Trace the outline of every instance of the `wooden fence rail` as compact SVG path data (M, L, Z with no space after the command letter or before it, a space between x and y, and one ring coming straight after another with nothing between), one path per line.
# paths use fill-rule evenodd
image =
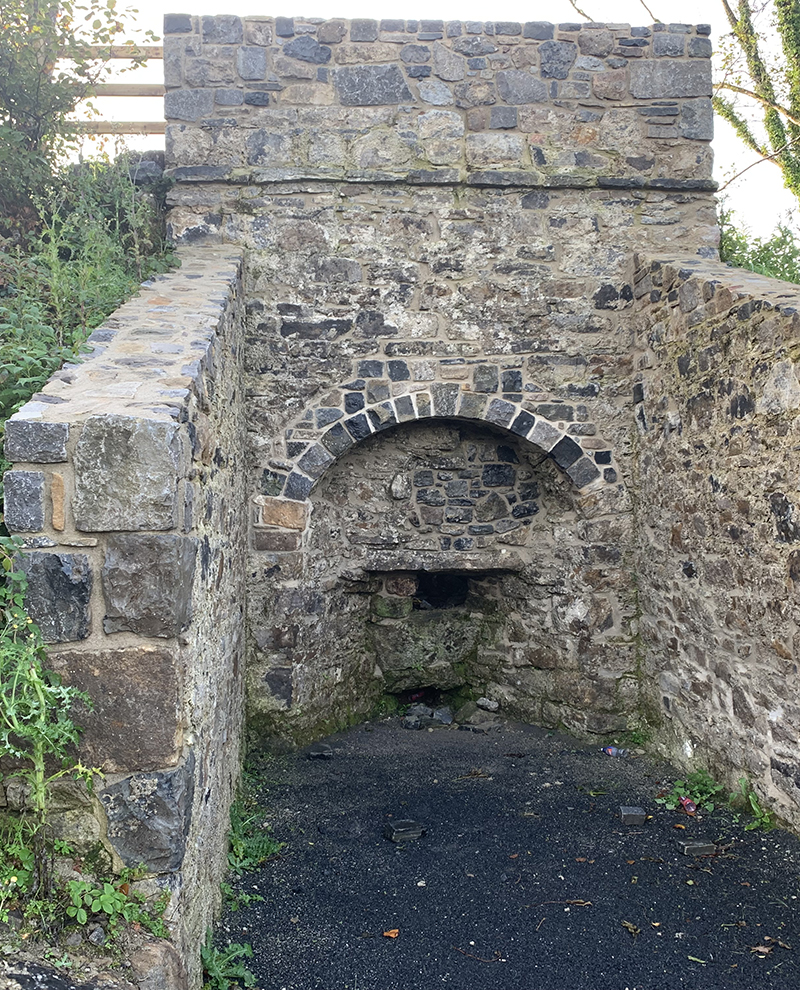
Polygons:
M150 59L163 60L163 47L150 45L133 46L85 46L69 49L62 49L59 56L65 59L77 57L84 59L122 60L144 61ZM164 120L148 121L118 121L92 120L76 122L76 128L80 133L96 135L109 134L152 135L164 134L166 125ZM98 97L164 97L165 87L161 84L115 83L105 83L94 86L94 94Z

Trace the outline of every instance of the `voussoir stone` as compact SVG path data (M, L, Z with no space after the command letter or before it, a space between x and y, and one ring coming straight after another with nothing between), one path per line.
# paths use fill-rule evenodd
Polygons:
M102 767L106 772L149 771L174 764L178 759L179 725L178 669L175 656L168 649L145 647L126 649L109 649L97 651L68 651L51 654L50 664L66 683L88 693L93 707L80 711L79 721L82 728L80 748L83 761L89 765Z
M172 423L112 415L91 417L86 421L77 444L74 458L75 484L73 507L77 529L86 532L132 530L168 530L177 524L177 483L183 467L183 449L179 427Z
M341 67L335 71L335 84L341 103L346 106L364 106L391 105L411 101L412 97L401 71L397 65L370 65L366 66Z
M197 546L193 539L176 535L126 534L109 537L102 574L102 582L106 605L106 613L103 624L106 633L128 631L147 636L167 638L175 636L188 625L191 614L191 596Z

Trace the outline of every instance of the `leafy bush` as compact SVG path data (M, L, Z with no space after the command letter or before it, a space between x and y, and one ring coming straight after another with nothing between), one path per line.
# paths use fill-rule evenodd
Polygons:
M116 0L87 0L82 4L69 0L1 0L0 5L0 219L0 234L22 235L36 225L36 211L31 202L31 196L56 187L56 168L74 136L74 128L67 119L79 102L91 94L93 87L106 75L106 60L87 52L86 46L107 46L120 43L127 17L135 11L118 9ZM70 52L70 60L58 60L63 51Z
M771 277L800 284L800 245L797 232L787 222L779 223L771 236L766 239L752 237L746 229L736 226L733 216L730 212L722 210L720 216L721 239L720 244L720 256L722 260L736 267L747 269Z

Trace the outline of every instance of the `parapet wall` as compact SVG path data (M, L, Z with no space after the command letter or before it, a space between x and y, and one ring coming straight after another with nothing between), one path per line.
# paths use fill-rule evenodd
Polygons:
M242 326L241 251L195 249L176 273L156 277L93 332L83 361L65 367L6 424L5 454L16 466L5 475L5 520L9 530L26 538L22 564L29 582L26 604L43 633L53 669L93 698L93 710L77 712L83 761L104 771L94 787L98 800L72 810L61 822L77 850L104 848L116 866L144 867L154 882L172 895L166 913L195 983L200 980L198 949L219 899L218 884L225 864L229 805L239 774L244 672L245 505L240 371Z
M640 548L638 569L647 675L656 690L669 748L679 760L711 767L733 785L745 774L777 810L797 828L800 824L800 712L798 690L800 559L800 502L798 498L798 451L800 447L800 296L797 286L685 256L670 260L642 260L635 279L640 323L634 354Z

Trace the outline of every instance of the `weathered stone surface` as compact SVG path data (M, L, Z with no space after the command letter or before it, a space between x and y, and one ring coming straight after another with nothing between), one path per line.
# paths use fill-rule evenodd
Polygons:
M86 765L102 767L105 773L147 771L176 764L180 752L179 669L175 655L168 650L146 647L137 648L58 652L51 655L50 664L66 683L86 692L92 700L92 708L81 711L77 719L82 728L80 747L81 756Z
M151 529L163 531L177 525L177 482L183 467L183 451L179 428L174 424L117 415L90 417L83 426L75 452L75 488L73 507L77 529L87 532Z
M433 73L444 81L457 81L464 78L466 69L464 59L442 44L437 43L433 44Z
M266 525L275 526L296 530L304 530L307 524L309 512L309 508L307 504L284 499L268 499L261 507L261 522Z
M526 70L508 70L497 72L497 86L500 96L507 102L513 104L539 103L544 101L548 98L547 84Z
M241 78L247 81L262 80L266 77L267 65L266 50L260 47L250 46L241 46L237 52L237 71Z
M539 51L541 74L543 78L566 79L570 69L578 54L578 46L572 42L560 41L546 41L540 46Z
M331 49L324 45L320 45L316 40L307 35L302 35L283 45L282 51L285 55L302 61L318 65L323 65L329 62L331 58Z
M161 939L143 945L130 955L129 960L132 973L140 990L189 990L188 974L181 958L175 947L168 941Z
M412 101L411 94L398 67L394 65L381 66L368 66L344 67L336 69L334 80L341 103L345 106L369 106L388 105Z
M69 642L87 638L91 630L90 605L92 585L92 574L88 558L85 554L49 553L35 551L24 554L18 561L19 567L25 574L28 582L25 600L27 610L40 629L46 643Z
M108 837L124 864L131 867L143 865L150 871L157 873L175 872L181 868L186 850L186 841L191 821L195 761L192 753L183 766L173 770L129 775L118 781L108 783L97 794L105 810L108 822Z
M638 61L630 66L631 93L635 98L648 99L697 97L710 97L712 89L711 66L709 61L682 63L664 60L654 61Z
M129 631L143 636L169 638L175 636L188 625L191 617L191 602L196 553L196 541L183 536L131 534L114 536L108 540L102 579L106 610L103 626L106 633Z
M10 533L37 532L44 528L44 476L43 472L19 471L7 471L3 477L4 491L4 521Z
M178 89L167 92L164 99L164 113L166 118L170 119L193 122L204 116L210 115L213 111L214 101L212 91L207 89Z
M50 463L67 461L66 445L69 433L69 425L65 423L51 423L12 418L6 422L4 432L4 448L6 460L12 462Z

